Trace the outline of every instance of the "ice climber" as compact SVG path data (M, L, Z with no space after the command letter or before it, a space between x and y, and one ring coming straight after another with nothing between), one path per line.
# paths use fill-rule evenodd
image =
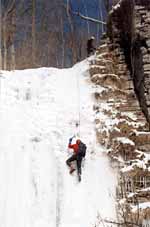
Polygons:
M68 159L67 159L66 163L70 168L70 173L72 173L76 170L75 169L72 165L72 162L76 161L77 166L78 176L79 181L81 181L81 165L83 157L85 157L86 151L86 145L79 139L77 139L75 144L72 144L72 140L75 137L70 138L69 141L68 148L70 148L74 150L74 152L72 156Z

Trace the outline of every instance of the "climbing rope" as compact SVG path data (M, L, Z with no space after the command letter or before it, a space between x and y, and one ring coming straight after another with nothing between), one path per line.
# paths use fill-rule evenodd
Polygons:
M77 134L78 137L80 137L80 132L81 120L80 105L80 82L79 75L78 73L76 77L77 83L76 81L77 87L77 97L78 111L78 121L76 123L76 128L78 129Z

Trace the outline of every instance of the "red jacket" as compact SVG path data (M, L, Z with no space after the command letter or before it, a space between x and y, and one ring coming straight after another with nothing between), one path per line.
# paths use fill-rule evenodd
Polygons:
M75 152L77 155L78 151L78 147L79 148L78 144L72 144L74 145L70 144L69 143L68 148L70 148L74 150L74 154Z

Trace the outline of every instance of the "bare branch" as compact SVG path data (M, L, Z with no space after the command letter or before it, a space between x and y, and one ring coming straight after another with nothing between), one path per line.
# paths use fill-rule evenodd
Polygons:
M79 12L76 12L72 11L73 14L78 16L83 19L86 20L96 23L102 24L106 25L106 22L101 21L90 17L85 16Z
M15 6L15 0L13 0L9 2L5 12L5 16L6 16L13 11L13 10Z
M142 226L136 223L130 222L121 222L123 223L120 222L112 221L105 219L104 218L104 222L112 224L121 225L126 225L124 224L132 225L130 224L137 226L137 227L141 227Z

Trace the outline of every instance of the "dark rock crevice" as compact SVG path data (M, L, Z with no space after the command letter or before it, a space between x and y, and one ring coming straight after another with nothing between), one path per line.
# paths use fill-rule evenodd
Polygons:
M134 18L133 15L134 5L134 1L132 0L124 0L123 2L122 0L121 6L111 12L110 13L108 21L108 25L107 29L108 35L111 41L114 45L119 44L122 49L123 49L125 57L126 62L129 69L131 70L131 52L133 27L133 22Z
M131 70L131 74L133 81L134 85L134 89L136 94L139 101L139 103L149 125L150 125L150 119L147 106L145 94L144 79L144 73L143 60L143 56L141 48L143 47L147 49L148 47L146 43L146 39L140 36L140 35L138 32L133 40L132 46L131 57L132 55L131 60L132 66L130 72Z

